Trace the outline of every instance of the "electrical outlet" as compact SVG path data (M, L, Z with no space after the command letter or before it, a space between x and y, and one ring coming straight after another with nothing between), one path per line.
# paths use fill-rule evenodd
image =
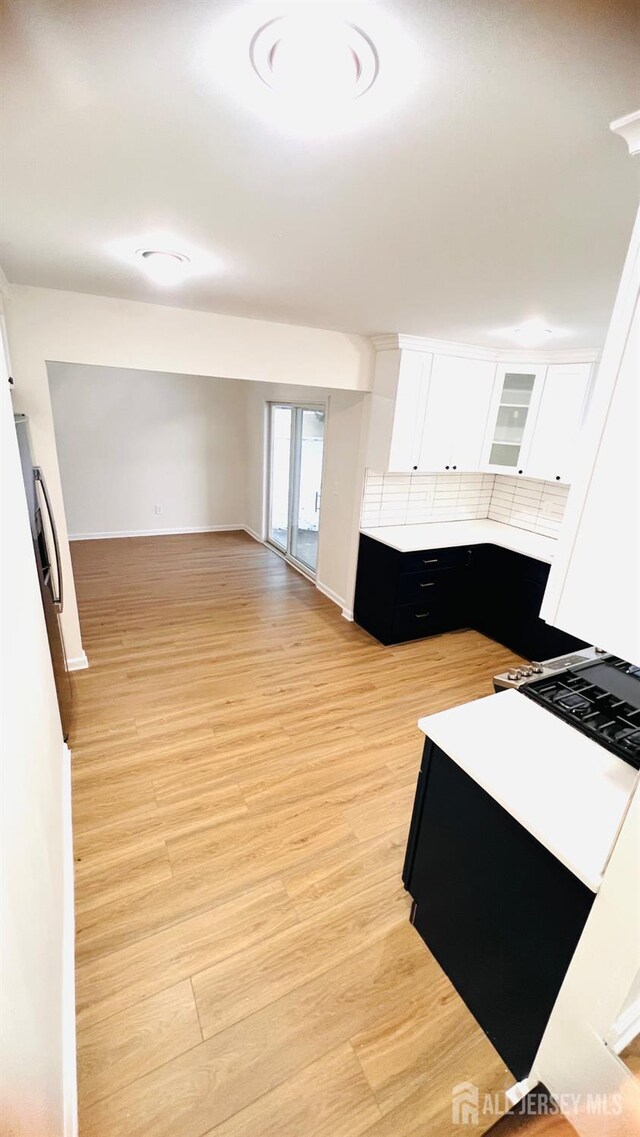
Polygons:
M155 515L161 515L162 513L162 505L156 502L155 507Z

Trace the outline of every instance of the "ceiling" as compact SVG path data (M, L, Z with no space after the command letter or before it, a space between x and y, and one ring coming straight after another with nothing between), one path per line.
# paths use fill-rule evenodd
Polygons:
M288 6L263 0L256 4L209 0L5 0L2 4L2 215L0 219L0 261L10 281L371 334L396 331L508 347L499 331L537 315L566 333L554 347L596 347L602 344L638 199L638 169L608 122L640 107L640 4L635 0L391 0L333 5L374 37L380 59L379 79L350 115L318 131L274 112L273 94L250 71L247 35ZM150 284L118 251L135 248L157 232L171 236L174 246L210 257L202 274L169 291Z

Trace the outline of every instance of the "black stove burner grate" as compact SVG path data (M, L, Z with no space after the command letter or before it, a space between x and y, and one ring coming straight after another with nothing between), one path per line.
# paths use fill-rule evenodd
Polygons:
M636 768L640 770L640 668L615 657L609 657L604 663L599 661L527 684L521 688L522 692L602 745Z

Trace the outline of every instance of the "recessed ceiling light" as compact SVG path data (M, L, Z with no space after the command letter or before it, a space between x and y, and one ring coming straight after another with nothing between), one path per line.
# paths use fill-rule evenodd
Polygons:
M436 56L417 41L410 28L388 12L389 5L351 0L280 0L277 6L261 0L243 0L242 4L208 5L225 10L212 20L211 34L202 37L193 59L205 91L214 86L276 132L296 139L327 141L346 137L356 131L376 129L384 122L392 126L398 113L406 114L423 80L435 82L438 68Z
M105 247L105 251L111 256L159 286L178 286L188 278L190 282L205 277L215 277L226 267L221 258L208 252L205 248L196 244L184 232L156 229L148 229L112 240Z
M536 348L548 342L548 339L555 334L553 330L547 326L543 320L539 319L531 319L507 333L513 341L525 348Z
M143 269L147 276L156 283L162 285L169 285L181 283L187 274L190 262L189 257L180 253L162 250L146 249L138 249L136 255L141 259Z
M267 86L285 98L299 100L314 106L336 101L343 103L358 98L370 89L377 77L379 68L378 54L371 39L356 25L333 18L320 16L315 12L310 15L294 14L278 17L263 25L255 34L250 45L250 59L256 73Z

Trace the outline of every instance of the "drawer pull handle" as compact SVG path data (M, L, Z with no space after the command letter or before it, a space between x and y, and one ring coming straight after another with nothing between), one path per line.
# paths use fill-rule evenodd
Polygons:
M438 562L438 558L433 558L431 559L423 559L423 563L426 564L437 564Z
M426 618L430 615L429 611L424 613L420 613L420 614L416 613L416 619L419 619Z
M421 582L420 584L420 588L424 588L433 587L435 584L435 582Z

